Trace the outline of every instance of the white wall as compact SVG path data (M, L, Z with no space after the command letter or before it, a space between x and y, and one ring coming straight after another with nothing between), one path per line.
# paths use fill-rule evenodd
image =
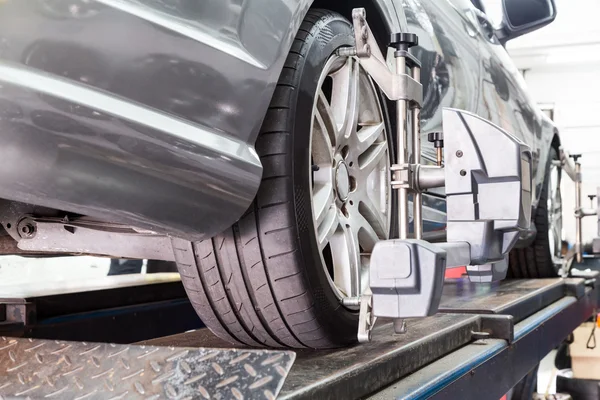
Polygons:
M555 112L555 121L560 129L562 145L572 153L583 153L582 161L584 206L590 205L586 194L596 193L596 189L600 184L600 25L597 21L600 10L600 0L556 0L558 13L556 20L551 25L510 42L507 47L519 69L525 70L525 79L533 96L538 103L553 105ZM568 178L563 180L562 188L564 217L563 223L567 240L574 241L574 219L572 215L574 204L574 186ZM584 221L584 240L590 240L597 235L596 221L595 217L587 217Z

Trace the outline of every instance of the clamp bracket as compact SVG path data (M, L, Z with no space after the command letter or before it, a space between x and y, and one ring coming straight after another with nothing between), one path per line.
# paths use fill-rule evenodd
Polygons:
M359 341L369 341L376 317L394 318L396 326L404 326L401 318L429 316L437 312L442 291L445 268L466 265L470 279L479 283L503 279L508 268L507 255L516 242L521 231L529 228L531 207L531 153L526 145L517 138L478 116L461 110L447 109L443 110L443 131L428 135L435 144L437 151L437 166L421 165L420 109L423 101L419 61L407 51L418 43L417 35L407 33L391 34L390 46L395 48L395 72L389 69L367 22L365 9L354 9L352 14L356 47L338 49L339 56L356 56L362 66L389 99L396 102L397 156L391 168L393 175L390 187L398 192L398 226L399 238L378 242L371 253L369 277L371 290L360 296ZM432 244L422 240L422 191L437 187L446 187L448 242ZM413 233L409 234L408 201L410 194L413 200ZM497 157L498 152L502 152L503 158Z

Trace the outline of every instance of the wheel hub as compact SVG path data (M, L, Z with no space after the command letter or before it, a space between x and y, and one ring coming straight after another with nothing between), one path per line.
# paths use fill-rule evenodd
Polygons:
M348 170L346 165L343 161L338 163L335 176L337 194L339 199L343 202L347 200L350 190L350 180Z

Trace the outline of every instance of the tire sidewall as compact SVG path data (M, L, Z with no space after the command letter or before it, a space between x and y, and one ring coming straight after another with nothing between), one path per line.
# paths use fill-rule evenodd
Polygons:
M327 61L337 48L354 45L354 38L351 24L340 15L332 13L317 22L311 32L318 34L312 40L305 55L301 70L296 103L296 111L292 129L293 143L293 181L295 209L299 244L305 276L314 302L316 317L324 328L331 332L337 332L339 336L334 339L339 344L347 344L355 341L359 313L350 311L341 305L330 284L317 243L316 230L314 226L310 186L311 178L310 174L311 160L310 147L314 100L316 95L320 76Z

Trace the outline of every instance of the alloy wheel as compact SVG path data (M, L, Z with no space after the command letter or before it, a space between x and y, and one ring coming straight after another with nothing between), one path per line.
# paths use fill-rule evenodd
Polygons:
M311 181L312 210L319 250L332 288L340 299L360 296L368 287L368 275L370 255L376 242L389 236L391 207L389 151L385 121L377 92L371 80L355 59L332 56L326 64L320 79L313 109L313 121L311 131Z

